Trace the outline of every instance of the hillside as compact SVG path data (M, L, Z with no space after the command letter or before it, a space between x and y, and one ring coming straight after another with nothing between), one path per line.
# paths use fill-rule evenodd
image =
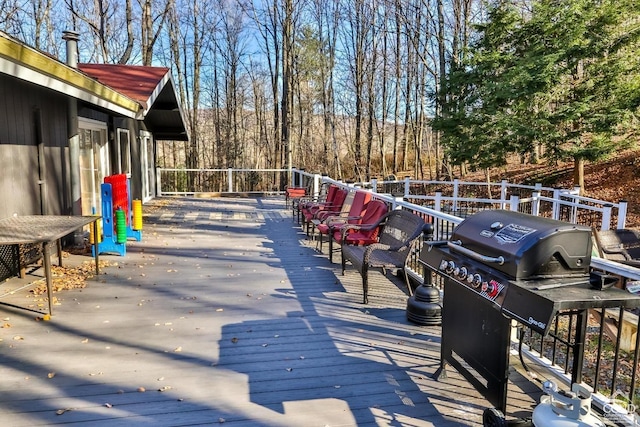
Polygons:
M640 228L640 150L629 150L620 153L608 160L594 164L585 164L585 195L592 198L614 202L624 200L628 201L627 228ZM529 165L511 164L501 170L491 171L491 181L496 182L504 179L511 183L526 184L542 183L546 187L569 188L573 187L573 165L570 163L562 165ZM486 179L483 172L466 175L465 181L481 181Z

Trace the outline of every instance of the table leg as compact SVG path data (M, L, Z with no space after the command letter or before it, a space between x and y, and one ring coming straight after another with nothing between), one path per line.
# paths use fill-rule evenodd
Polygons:
M99 216L98 219L94 220L92 223L92 232L94 237L93 240L93 248L95 267L96 276L100 275L99 274L99 255L98 238L99 240L97 222L100 218Z
M44 265L46 282L48 299L49 311L49 315L52 315L52 290L51 267L51 262L50 258L51 254L48 242L43 242L43 249Z
M57 251L58 261L58 265L61 267L63 267L62 252L62 244L61 239L59 239L56 241Z

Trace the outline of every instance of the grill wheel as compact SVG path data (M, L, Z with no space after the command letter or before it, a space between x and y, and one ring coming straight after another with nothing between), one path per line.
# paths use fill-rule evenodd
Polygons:
M531 420L527 419L506 420L504 414L499 410L495 408L487 408L483 413L483 427L506 427L510 426L517 427L534 427L534 426Z

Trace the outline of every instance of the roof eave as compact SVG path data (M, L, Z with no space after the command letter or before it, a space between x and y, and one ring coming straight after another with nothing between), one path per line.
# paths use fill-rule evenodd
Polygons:
M144 116L143 108L139 103L104 85L65 64L24 45L5 37L0 34L0 72L72 97L108 110L126 117L142 120Z

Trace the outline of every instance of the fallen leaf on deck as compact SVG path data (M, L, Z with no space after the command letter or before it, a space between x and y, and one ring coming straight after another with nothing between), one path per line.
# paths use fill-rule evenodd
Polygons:
M143 387L138 387L137 391L140 392L144 392L147 390Z
M64 408L66 409L61 409L56 411L56 415L61 415L69 411L71 411L74 409L70 408Z
M47 376L49 379L54 378L56 374L54 373L56 372L51 372L47 374Z
M108 408L112 408L112 404L108 403L104 403L106 404L104 406Z
M21 336L17 335L13 337L13 340L17 341L19 340L23 340L25 339Z
M180 352L182 351L182 347L176 347L178 348L174 349L174 352Z
M164 392L170 390L171 390L171 386L164 386L157 390L160 392Z

